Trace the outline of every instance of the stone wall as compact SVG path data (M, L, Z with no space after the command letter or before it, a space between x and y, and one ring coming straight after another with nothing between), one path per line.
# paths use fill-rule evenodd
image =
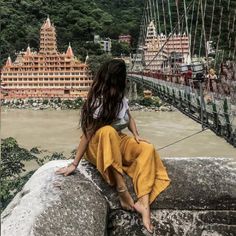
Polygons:
M71 161L51 161L38 169L24 187L2 213L2 236L69 236L90 235L98 236L109 235L122 236L126 235L133 236L149 235L143 227L138 214L124 211L120 207L116 192L103 181L100 175L92 165L83 160L79 166L77 172L71 176L65 177L54 174L55 170ZM165 191L161 193L151 207L152 211L152 218L155 228L154 235L163 236L199 236L234 236L236 231L236 158L202 158L162 158L172 181L171 184ZM127 176L128 186L134 197L131 181Z

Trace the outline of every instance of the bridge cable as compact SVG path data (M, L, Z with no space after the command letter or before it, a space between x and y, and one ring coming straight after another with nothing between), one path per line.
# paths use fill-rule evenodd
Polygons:
M186 30L186 34L189 35L188 24L188 15L186 11L187 10L186 7L186 0L184 0L184 12L185 18Z
M143 70L152 63L163 49L169 40L172 36L173 32L175 32L177 27L179 26L177 25L176 25L173 30L169 35L166 40L163 44L159 50L149 63L143 68ZM194 0L192 0L188 7L187 6L187 10L186 11L188 12ZM184 18L184 14L183 14L180 19L181 23L182 22Z
M167 35L167 29L166 31L167 26L166 28L166 22L165 9L164 1L162 0L162 12L164 21L164 25L165 35Z
M216 50L216 54L215 58L214 67L216 67L216 62L217 62L216 58L218 57L218 52L220 39L221 33L222 21L223 11L223 7L221 7L220 19L219 26L219 32L217 41Z
M161 28L160 21L159 8L158 0L157 1L156 7L157 13L158 26L159 36L161 33Z
M178 26L178 33L180 33L180 22L179 12L179 8L178 4L179 6L179 1L175 0L176 8L177 12Z
M172 17L170 5L170 1L169 0L167 1L168 5L168 11L170 23L170 31L172 32L173 27L172 24Z
M190 28L190 35L189 33L190 41L190 48L189 46L190 55L191 55L192 41L192 33L193 19L195 7L195 1L197 0L194 0L193 5L192 14Z
M215 7L215 1L217 0L214 0L213 5L212 13L211 20L211 24L209 36L209 41L211 41L212 32L214 19Z
M153 12L155 26L156 30L158 28L157 17L155 4L155 0L151 0Z
M199 0L200 2L200 8L202 19L201 18L202 23L201 21L202 26L201 29L200 42L199 51L198 55L200 59L201 54L202 44L202 39L203 41L202 37L204 32L203 31L204 20L205 18L206 6L207 0L205 0L204 11L203 8L203 3L202 1L204 0Z
M195 27L194 38L192 50L192 55L194 55L195 51L196 40L197 34L198 25L199 17L200 5L200 1L198 1L197 14Z
M207 68L206 68L208 71L209 63L208 55L207 46L206 32L205 29L205 20L206 10L207 0L205 0L205 8L203 13L203 3L202 1L204 0L200 0L201 2L201 7L202 23L202 29L204 37L205 49L205 53L206 59L207 65L206 63ZM201 37L202 39L202 35L201 33Z
M209 129L208 128L204 128L204 129L192 134L187 136L175 141L160 148L158 148L158 151L162 150L173 145L178 143L182 141L192 137L205 131Z
M143 44L145 31L146 25L145 7L145 3L143 7L143 12L142 17L140 23L141 23L140 26L140 30L139 37L137 45L136 54L132 64L131 70L132 72L134 68L134 64L135 64L137 60L137 56L140 45L142 45Z

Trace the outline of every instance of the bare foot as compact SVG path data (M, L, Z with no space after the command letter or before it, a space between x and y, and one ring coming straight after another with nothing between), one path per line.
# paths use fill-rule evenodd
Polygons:
M118 192L120 202L121 206L124 210L129 210L134 211L134 202L127 188L126 187L122 188L125 190L117 190Z
M141 214L143 222L143 224L146 228L149 231L147 232L153 233L153 226L151 222L151 216L150 209L149 205L145 206L140 202L138 200L134 205L135 210L139 213Z

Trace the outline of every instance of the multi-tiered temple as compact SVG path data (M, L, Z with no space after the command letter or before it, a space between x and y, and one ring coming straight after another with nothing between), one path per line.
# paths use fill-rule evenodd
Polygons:
M157 35L156 29L155 25L153 21L151 21L147 28L147 31L145 40L145 44L143 48L144 50L144 59L147 71L148 70L159 70L163 69L168 66L169 61L171 56L174 53L180 55L182 58L182 63L189 63L190 57L190 48L189 39L188 35L182 34L184 35L177 35L175 34L171 36L170 37L167 42L167 36L162 34L161 35Z
M36 98L45 97L49 98L54 97L68 98L85 97L92 82L91 72L89 70L87 64L80 61L74 56L71 46L69 45L66 53L59 53L57 49L56 34L55 28L48 17L42 26L40 32L40 47L39 52L32 52L29 46L25 52L20 52L17 56L15 62L12 62L10 56L7 60L6 63L1 72L1 84L2 92L1 97L8 98L21 98L32 97Z

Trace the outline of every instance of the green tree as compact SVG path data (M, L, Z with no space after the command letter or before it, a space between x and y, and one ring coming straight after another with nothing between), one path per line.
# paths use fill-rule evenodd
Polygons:
M88 62L90 69L93 75L95 75L97 71L101 65L102 64L107 61L113 58L112 57L110 54L103 54L101 55L97 55L99 56L94 55L89 57Z
M131 53L131 49L129 45L126 43L121 43L117 41L114 41L113 39L112 44L111 52L113 56L119 56L123 55L127 56Z
M1 163L0 170L1 178L0 182L1 186L0 190L1 212L5 208L15 195L21 190L24 185L32 175L35 170L27 172L25 169L25 162L34 160L39 164L37 165L42 165L49 161L53 160L66 159L63 153L58 153L56 152L51 155L47 155L40 159L35 155L32 154L38 154L42 152L35 147L30 151L24 148L20 147L15 139L11 137L5 139L1 139Z
M1 187L0 191L1 207L4 208L14 196L22 187L25 182L34 172L29 172L26 176L22 178L22 173L25 172L25 166L24 162L31 160L37 160L36 156L32 155L28 150L20 147L19 146L14 138L11 137L1 140L1 164L0 168L1 178Z

